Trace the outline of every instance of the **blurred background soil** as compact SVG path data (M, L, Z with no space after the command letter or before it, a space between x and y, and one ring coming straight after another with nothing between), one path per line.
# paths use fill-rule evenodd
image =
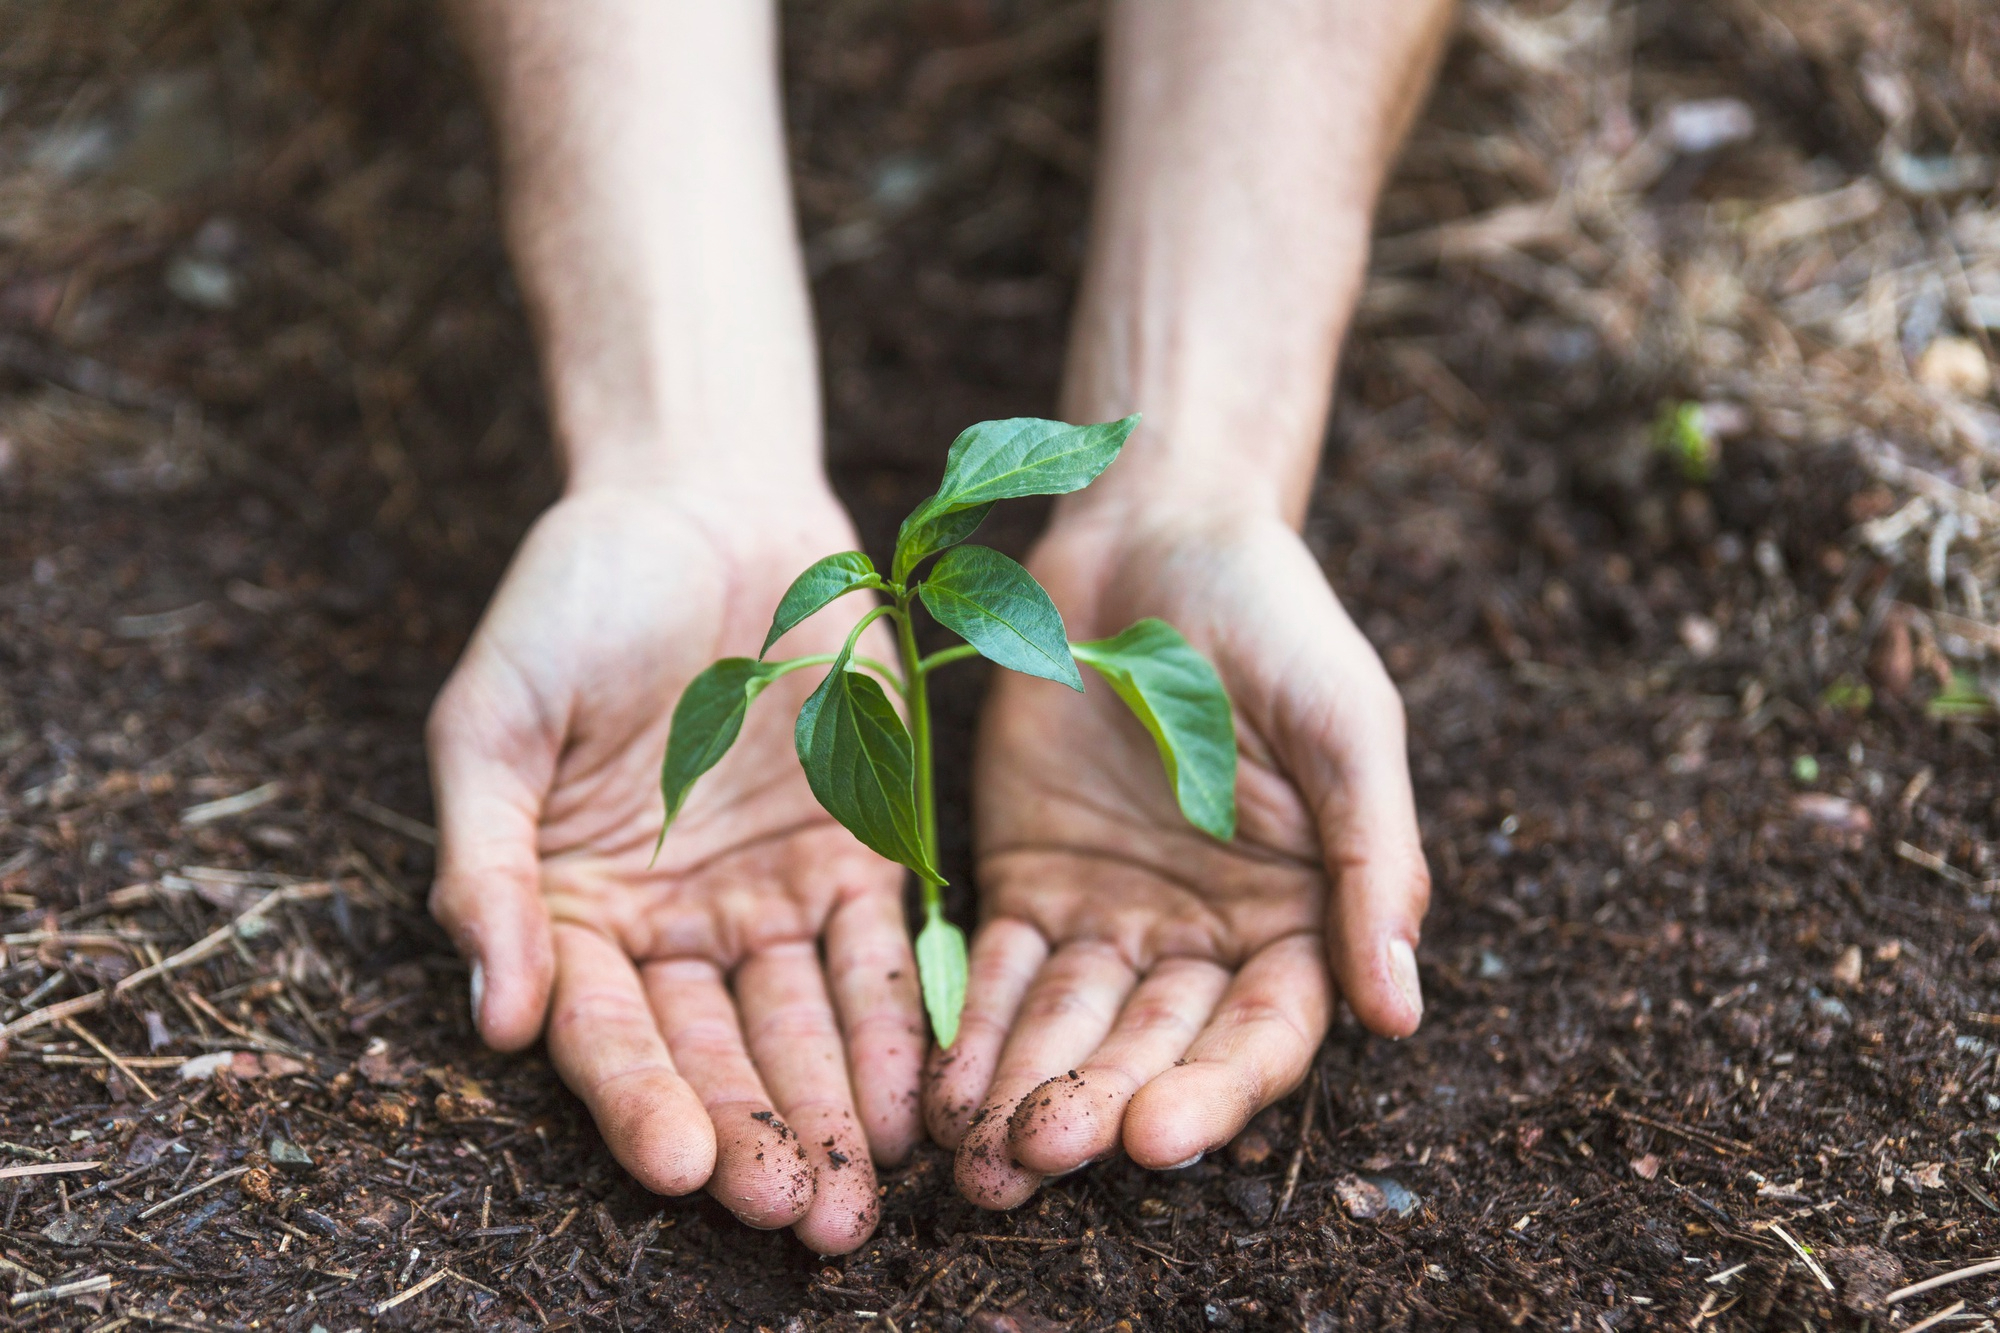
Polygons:
M740 1226L704 1197L661 1202L630 1185L541 1060L486 1055L467 1026L462 968L420 911L432 858L420 721L522 529L555 492L531 356L496 230L489 146L460 61L429 8L371 0L0 0L0 1023L0 1271L16 1327L949 1329L1734 1328L1993 1327L2000 1276L1969 1277L1886 1304L1902 1288L2000 1254L2000 764L2000 419L1991 382L2000 318L2000 10L1971 0L1492 0L1467 6L1436 96L1383 203L1373 274L1349 345L1311 541L1405 691L1436 898L1423 953L1427 1024L1401 1044L1338 1025L1306 1086L1210 1161L1164 1176L1109 1162L1055 1183L1014 1215L981 1215L955 1197L940 1153L888 1174L878 1238L839 1262ZM879 552L966 422L1051 409L1091 178L1096 8L1073 0L787 0L785 48L798 201L817 294L835 480ZM962 760L978 675L947 692L951 869L966 881ZM89 997L192 945L198 952L98 1006ZM1024 508L994 538L1018 552L1038 518Z

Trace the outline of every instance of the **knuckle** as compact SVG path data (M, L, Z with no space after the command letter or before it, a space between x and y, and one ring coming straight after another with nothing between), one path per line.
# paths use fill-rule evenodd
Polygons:
M1055 1024L1072 1017L1102 1021L1106 1016L1102 1006L1081 991L1064 986L1048 988L1031 994L1022 1005L1021 1020L1023 1024Z
M1154 1036L1187 1034L1191 1036L1195 1029L1195 1023L1185 1012L1163 997L1140 997L1133 1000L1119 1017L1119 1027L1138 1035Z
M560 997L550 1019L551 1038L557 1038L580 1034L591 1040L604 1031L628 1031L639 1027L649 1034L653 1029L651 1012L641 999L614 991L594 989L575 992Z
M746 1035L751 1044L759 1046L774 1042L793 1049L811 1046L823 1046L838 1039L832 1016L824 1007L800 1003L782 1006L760 1016L749 1028Z

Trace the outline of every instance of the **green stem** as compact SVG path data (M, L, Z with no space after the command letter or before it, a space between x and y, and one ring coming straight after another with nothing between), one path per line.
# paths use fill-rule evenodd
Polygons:
M773 665L771 679L775 680L794 671L812 667L831 665L840 654L824 653L789 659ZM871 657L850 654L850 661L880 677L900 694L904 692L904 685L900 672L886 664ZM848 651L870 623L882 616L894 614L893 608L882 606L870 611L849 635Z
M922 659L918 667L922 674L927 675L938 668L960 660L978 655L979 650L970 644L958 644L932 654Z
M920 835L927 860L935 867L939 855L933 783L933 756L925 665L918 652L910 606L913 597L906 591L898 591L895 611L908 714L915 755L915 792ZM923 891L927 917L941 912L940 888L925 881Z

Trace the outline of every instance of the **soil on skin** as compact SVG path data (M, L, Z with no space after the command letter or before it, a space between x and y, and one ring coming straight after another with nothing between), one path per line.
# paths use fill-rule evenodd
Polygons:
M1521 320L1530 298L1476 274L1443 274L1395 318L1429 340L1421 374L1356 336L1311 533L1330 577L1403 686L1436 896L1422 953L1426 1024L1402 1043L1337 1026L1307 1083L1226 1150L1173 1174L1107 1162L1053 1183L1015 1214L981 1214L956 1196L941 1152L886 1173L876 1239L836 1262L740 1225L706 1197L660 1201L628 1181L542 1059L484 1053L466 1022L465 971L420 909L431 865L421 721L521 529L553 492L528 348L493 222L491 169L462 68L433 20L391 3L125 6L32 4L6 64L8 170L50 126L124 125L123 157L17 186L15 248L0 258L0 875L6 1016L103 986L217 929L275 883L307 886L169 985L15 1040L0 1071L0 1166L100 1160L103 1172L0 1179L0 1262L15 1327L978 1329L1432 1328L1887 1327L1882 1295L2000 1250L2000 1016L2000 779L1990 727L1939 724L1891 687L1858 701L1871 642L1852 628L1888 576L1848 535L1882 498L1848 454L1744 435L1704 486L1655 459L1608 480L1596 460L1656 410L1659 373L1578 375ZM814 1L785 7L800 207L814 268L837 483L879 553L964 423L1051 409L1086 205L1094 50L1088 6ZM145 156L148 77L205 71L177 143L225 126L223 158L202 171ZM970 671L945 694L952 877L966 882L963 757L979 677ZM1983 1319L2000 1293L1988 1277L1901 1304L1900 1323L1961 1298ZM1464 115L1484 57L1461 44L1439 114ZM1461 207L1422 181L1395 201L1401 228ZM1821 136L1805 81L1753 93ZM227 1073L182 1082L180 1060L233 1050ZM1019 552L1037 516L1017 509L993 539ZM101 1274L111 1288L44 1300L35 1291ZM279 782L238 814L187 810Z

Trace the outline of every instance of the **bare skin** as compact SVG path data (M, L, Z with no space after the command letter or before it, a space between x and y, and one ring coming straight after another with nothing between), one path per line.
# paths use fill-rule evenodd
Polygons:
M627 0L462 0L459 13L496 112L508 182L507 230L541 345L567 493L529 535L432 715L429 736L442 842L432 909L476 966L476 1022L489 1044L518 1050L546 1031L551 1061L589 1107L613 1153L647 1187L673 1195L705 1187L752 1226L791 1226L817 1252L848 1252L871 1234L878 1209L872 1163L901 1161L921 1133L915 1097L925 1040L896 867L867 851L817 807L792 752L790 719L815 682L803 672L770 688L728 759L700 785L653 863L662 810L656 779L674 702L693 675L718 656L756 653L776 601L799 568L857 541L822 472L814 347L782 152L772 14L768 7ZM798 630L785 651L832 651L864 608L851 604Z
M1234 704L1241 743L1239 837L1226 847L1198 835L1178 817L1147 737L1099 682L1083 696L1000 672L985 710L974 782L983 927L975 938L967 1020L954 1050L933 1056L925 1109L932 1136L957 1150L957 1183L973 1202L1001 1209L1025 1201L1043 1178L1121 1149L1146 1167L1176 1166L1229 1140L1255 1112L1298 1085L1328 1024L1336 993L1377 1033L1411 1033L1423 1012L1414 953L1429 888L1409 784L1401 707L1393 686L1299 539L1326 422L1337 350L1361 284L1369 221L1380 180L1426 86L1449 12L1444 2L1392 5L1356 0L1217 6L1198 0L1119 0L1108 13L1103 161L1089 267L1071 341L1063 415L1089 421L1145 410L1141 432L1099 484L1062 502L1029 565L1063 607L1074 638L1108 634L1147 614L1168 619L1214 660Z
M1301 1077L1338 994L1376 1031L1408 1033L1422 1013L1412 953L1426 895L1395 693L1298 538L1379 177L1423 89L1447 1L1281 0L1240 8L1187 0L1125 0L1109 14L1105 173L1062 409L1071 421L1147 412L1147 423L1106 478L1063 505L1031 562L1081 638L1161 614L1217 661L1244 737L1240 838L1224 849L1178 819L1147 740L1101 687L1083 695L1001 675L983 722L976 778L982 912L964 1032L917 1095L924 1031L895 869L819 812L791 755L790 722L815 673L774 685L649 864L660 813L655 776L674 699L713 657L754 651L782 588L811 558L855 544L824 477L810 317L783 162L771 6L686 0L454 0L500 130L511 244L540 343L567 493L529 536L433 714L429 732L442 842L433 909L475 966L475 1017L488 1043L515 1050L541 1036L622 1163L658 1192L708 1189L753 1226L789 1226L823 1254L855 1249L874 1229L874 1163L900 1161L922 1128L959 1150L960 1187L987 1207L1017 1204L1046 1176L1122 1147L1146 1166L1168 1166L1222 1141ZM852 598L790 635L786 654L830 650L864 607ZM1076 1111L1030 1091L1062 1074Z

